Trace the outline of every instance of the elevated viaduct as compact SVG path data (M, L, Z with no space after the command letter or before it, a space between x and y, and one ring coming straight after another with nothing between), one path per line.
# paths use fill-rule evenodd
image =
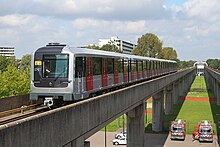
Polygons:
M83 142L89 137L114 120L126 112L127 118L128 147L143 147L148 142L144 142L144 119L146 98L153 97L153 116L152 129L157 132L162 130L164 113L169 114L173 112L173 104L175 104L180 96L184 96L195 77L195 68L188 68L190 69L181 70L175 73L137 84L106 94L62 107L40 114L8 124L0 126L0 146L3 147L67 147L80 147L89 146L89 143ZM163 104L165 99L165 105ZM165 113L164 110L164 105L165 107Z
M205 77L207 85L207 89L212 91L215 95L217 99L217 105L220 106L220 75L219 71L214 70L208 67L205 67Z

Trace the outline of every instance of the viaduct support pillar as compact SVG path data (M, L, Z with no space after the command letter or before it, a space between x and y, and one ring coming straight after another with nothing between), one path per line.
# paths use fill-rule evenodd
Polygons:
M127 113L127 147L144 147L144 133L145 127L144 122L145 106L145 102L142 103L142 104L133 109Z
M161 92L160 92L156 94L152 97L152 105L153 103L152 112L152 130L155 132L159 132L163 130L163 126L164 110L164 94L162 90Z
M183 93L183 80L181 78L179 81L179 87L178 91L179 95L179 98L182 98L184 96Z
M217 101L217 105L220 106L220 82L219 84L217 80L216 85L216 95Z
M218 87L217 89L217 83L218 83L216 79L212 78L214 79L214 93L217 98L217 91Z
M174 82L173 85L173 93L172 91L173 97L173 103L176 104L177 104L179 99L179 95L178 90L179 89L178 85L179 87L178 83Z
M172 93L173 89L173 85L169 85L171 86L166 87L165 96L165 113L166 115L173 114L173 94Z

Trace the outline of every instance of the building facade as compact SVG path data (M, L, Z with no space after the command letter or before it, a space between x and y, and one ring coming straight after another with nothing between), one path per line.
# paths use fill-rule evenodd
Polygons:
M15 52L14 47L0 47L0 55L8 57L11 57L15 56Z
M121 52L126 54L130 54L133 49L136 48L137 45L132 43L129 41L125 41L120 39L116 36L114 36L109 39L99 39L99 45L100 47L106 44L109 44L117 46Z

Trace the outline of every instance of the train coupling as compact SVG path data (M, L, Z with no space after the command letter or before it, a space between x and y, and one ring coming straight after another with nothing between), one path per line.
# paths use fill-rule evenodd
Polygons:
M44 101L44 105L50 108L51 107L54 105L53 97L46 97Z

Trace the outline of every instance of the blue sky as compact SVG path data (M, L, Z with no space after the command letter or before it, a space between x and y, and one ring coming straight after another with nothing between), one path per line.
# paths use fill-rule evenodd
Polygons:
M165 5L170 6L174 5L181 6L185 3L183 2L186 2L186 0L165 0Z
M20 58L24 55L31 53L39 47L44 46L50 42L60 42L75 46L93 44L98 44L99 39L104 38L109 38L112 36L117 36L121 39L128 40L135 44L144 33L155 33L163 42L163 47L173 47L177 52L179 60L206 60L210 58L220 58L220 28L220 9L219 0L189 0L185 1L181 0L130 0L129 2L126 0L65 0L21 0L17 1L11 0L0 0L1 9L0 14L0 46L15 46L16 57Z

